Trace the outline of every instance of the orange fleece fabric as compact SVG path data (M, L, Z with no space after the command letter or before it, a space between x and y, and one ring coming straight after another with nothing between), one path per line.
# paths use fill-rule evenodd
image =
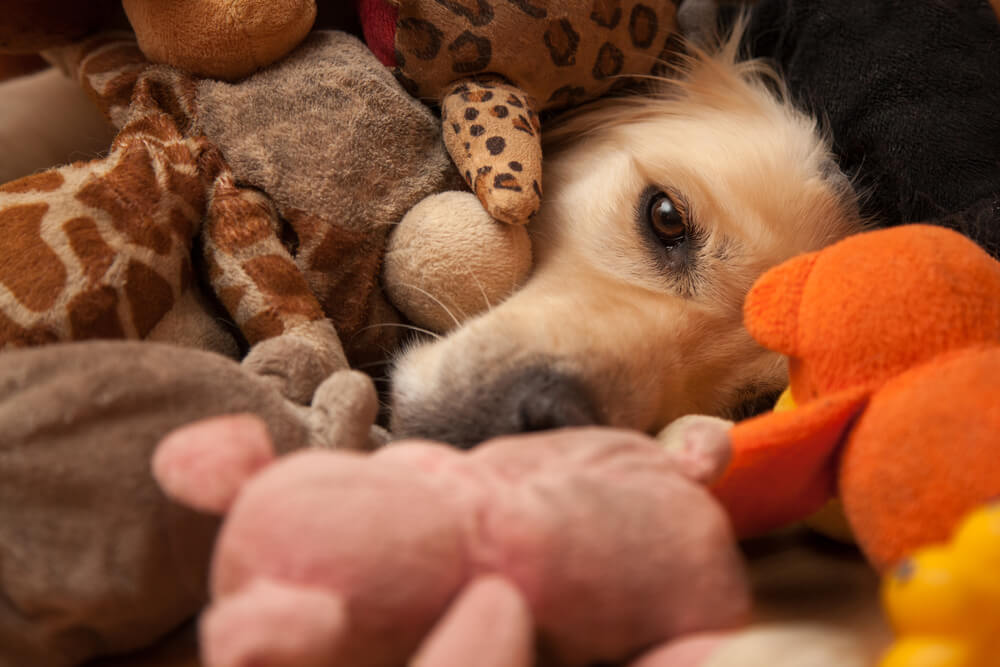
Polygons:
M951 230L923 225L911 225L853 236L824 250L795 258L764 275L750 292L745 305L746 326L760 343L789 356L792 393L799 407L789 412L767 414L738 424L730 431L734 462L713 490L731 513L738 535L750 536L807 516L838 490L859 544L876 567L885 568L918 546L948 537L955 522L975 506L1000 494L1000 264L973 243Z

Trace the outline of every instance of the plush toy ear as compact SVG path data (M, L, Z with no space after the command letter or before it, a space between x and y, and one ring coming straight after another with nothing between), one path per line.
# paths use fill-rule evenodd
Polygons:
M767 348L790 356L795 354L797 343L798 317L803 291L809 275L819 256L818 251L793 258L770 270L760 277L751 289L744 303L744 319L746 327L754 338Z
M273 447L265 422L253 415L246 414L210 418L187 425L168 434L157 447L152 459L153 475L166 494L173 499L198 510L221 514L227 511L245 481L275 458Z

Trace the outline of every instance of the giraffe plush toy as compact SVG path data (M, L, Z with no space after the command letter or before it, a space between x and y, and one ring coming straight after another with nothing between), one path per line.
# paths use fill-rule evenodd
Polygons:
M78 79L111 121L121 129L107 157L53 169L0 187L0 222L10 234L0 253L0 347L21 346L60 341L116 337L143 338L202 281L206 281L249 345L264 344L257 356L266 373L286 365L268 359L266 342L281 337L298 341L304 377L288 382L287 393L306 401L317 383L334 370L382 356L396 343L398 315L383 296L379 279L388 229L425 196L461 185L442 144L438 122L426 108L408 95L360 42L344 33L315 32L289 58L234 85L201 78L148 62L131 37L97 36L61 52L62 65ZM342 127L366 127L370 132L344 133Z
M538 210L542 189L539 111L565 108L600 96L627 75L649 75L660 61L669 37L675 33L676 0L478 0L474 2L454 0L357 0L367 42L383 63L392 68L410 92L425 100L440 102L444 139L451 157L488 212L496 219L513 224L525 224Z

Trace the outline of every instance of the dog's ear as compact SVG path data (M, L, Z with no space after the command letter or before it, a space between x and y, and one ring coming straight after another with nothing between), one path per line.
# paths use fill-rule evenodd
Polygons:
M770 270L760 277L751 289L744 303L744 319L746 327L754 338L765 347L789 356L794 356L797 348L799 310L807 280L819 256L818 251L796 257Z

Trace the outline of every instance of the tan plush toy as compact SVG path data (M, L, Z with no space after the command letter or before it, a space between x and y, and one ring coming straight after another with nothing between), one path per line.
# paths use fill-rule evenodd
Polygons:
M171 65L203 77L231 80L238 79L283 57L302 41L311 29L316 16L315 0L187 0L121 0L143 53L152 61Z
M602 95L625 76L651 73L675 30L675 2L671 0L619 1L567 0L479 0L475 3L446 0L357 0L367 43L382 62L391 67L413 95L441 104L444 140L454 162L487 211L497 220L523 225L537 212L542 191L539 111L569 107Z
M390 235L383 267L383 282L388 298L411 322L435 333L444 333L509 296L526 278L533 264L530 241L525 227L502 224L490 216L471 193L460 191L446 191L428 197L409 210Z
M285 56L301 42L312 28L317 12L315 0L115 0L96 0L84 3L67 0L33 0L29 2L5 2L0 22L0 53L33 53L73 42L103 29L132 26L145 57L154 62L171 65L202 77L230 80L239 79Z

